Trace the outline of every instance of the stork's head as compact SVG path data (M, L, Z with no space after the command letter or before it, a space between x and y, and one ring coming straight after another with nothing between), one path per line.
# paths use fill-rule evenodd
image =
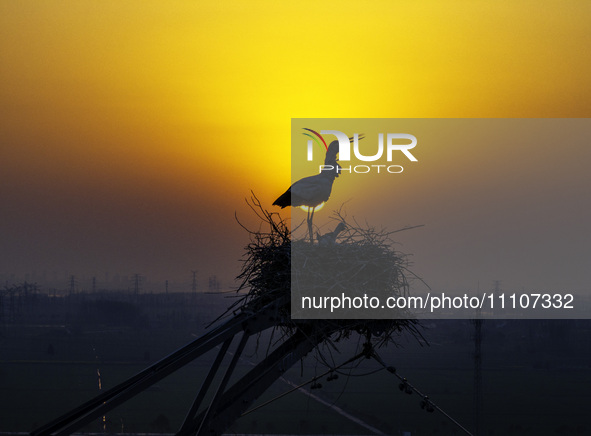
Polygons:
M339 151L339 142L340 141L336 140L332 142L331 142L327 149L326 155L325 162L331 160L336 161L336 157Z

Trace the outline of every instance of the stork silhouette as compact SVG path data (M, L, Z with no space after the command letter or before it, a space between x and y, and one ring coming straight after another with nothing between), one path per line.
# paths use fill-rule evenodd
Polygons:
M307 223L311 243L313 243L313 229L312 224L315 208L329 199L335 178L339 177L340 166L337 162L337 155L339 151L339 143L336 139L328 146L324 163L325 167L319 174L301 179L292 184L290 188L277 198L273 204L282 208L289 206L295 207L304 206L308 207Z
M328 232L323 235L320 235L319 232L316 232L316 237L319 245L327 246L334 245L339 234L344 231L347 227L345 223L341 221L338 224L332 232Z

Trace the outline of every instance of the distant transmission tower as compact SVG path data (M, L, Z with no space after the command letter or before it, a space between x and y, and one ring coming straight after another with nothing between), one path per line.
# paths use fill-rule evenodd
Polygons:
M211 292L215 292L220 290L220 286L221 287L216 275L214 275L209 277L209 289Z
M197 274L197 270L192 270L192 285L191 289L193 294L196 294L197 290L197 277L196 279Z
M141 291L141 279L142 279L141 275L136 273L135 275L134 273L134 295L137 296L138 296Z
M76 293L76 280L74 275L72 275L70 276L69 289L69 294L72 295Z

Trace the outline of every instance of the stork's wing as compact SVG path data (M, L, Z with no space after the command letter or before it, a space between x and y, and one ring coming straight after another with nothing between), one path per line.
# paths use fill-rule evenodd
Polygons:
M332 184L332 180L322 176L321 174L304 178L294 183L291 187L291 206L301 206L303 205L313 207L314 207L328 200L331 192Z
M274 201L273 205L280 206L282 209L286 207L291 205L291 187Z

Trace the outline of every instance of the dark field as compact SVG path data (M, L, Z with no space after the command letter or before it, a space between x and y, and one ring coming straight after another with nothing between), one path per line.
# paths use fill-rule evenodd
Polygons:
M30 431L98 394L100 373L101 389L108 389L201 335L205 326L232 301L219 295L199 294L149 295L104 294L55 298L39 295L22 305L17 317L5 318L0 345L0 432ZM591 434L588 412L591 395L591 323L584 321L486 321L483 326L482 357L482 408L480 418L480 435L531 434ZM372 434L370 426L386 434L464 434L440 412L428 413L419 407L420 398L416 394L406 395L398 389L398 379L371 361L362 361L359 366L344 369L336 381L321 380L322 388L308 391L315 397L296 391L244 416L233 425L229 433L278 434ZM400 348L392 345L380 351L382 358L467 429L474 430L473 363L472 327L468 321L425 322L424 335L432 345L423 348L410 336L400 338ZM91 432L173 432L177 430L215 356L214 350L108 414L84 430ZM297 364L284 377L296 385L326 371L318 355L331 356L326 348L309 354L301 365ZM255 344L249 344L236 376L243 374L265 354L269 335L262 335L257 352ZM332 352L335 362L342 362L354 354L359 341L355 338L339 345L340 354ZM292 388L285 380L279 380L257 402L261 404Z

